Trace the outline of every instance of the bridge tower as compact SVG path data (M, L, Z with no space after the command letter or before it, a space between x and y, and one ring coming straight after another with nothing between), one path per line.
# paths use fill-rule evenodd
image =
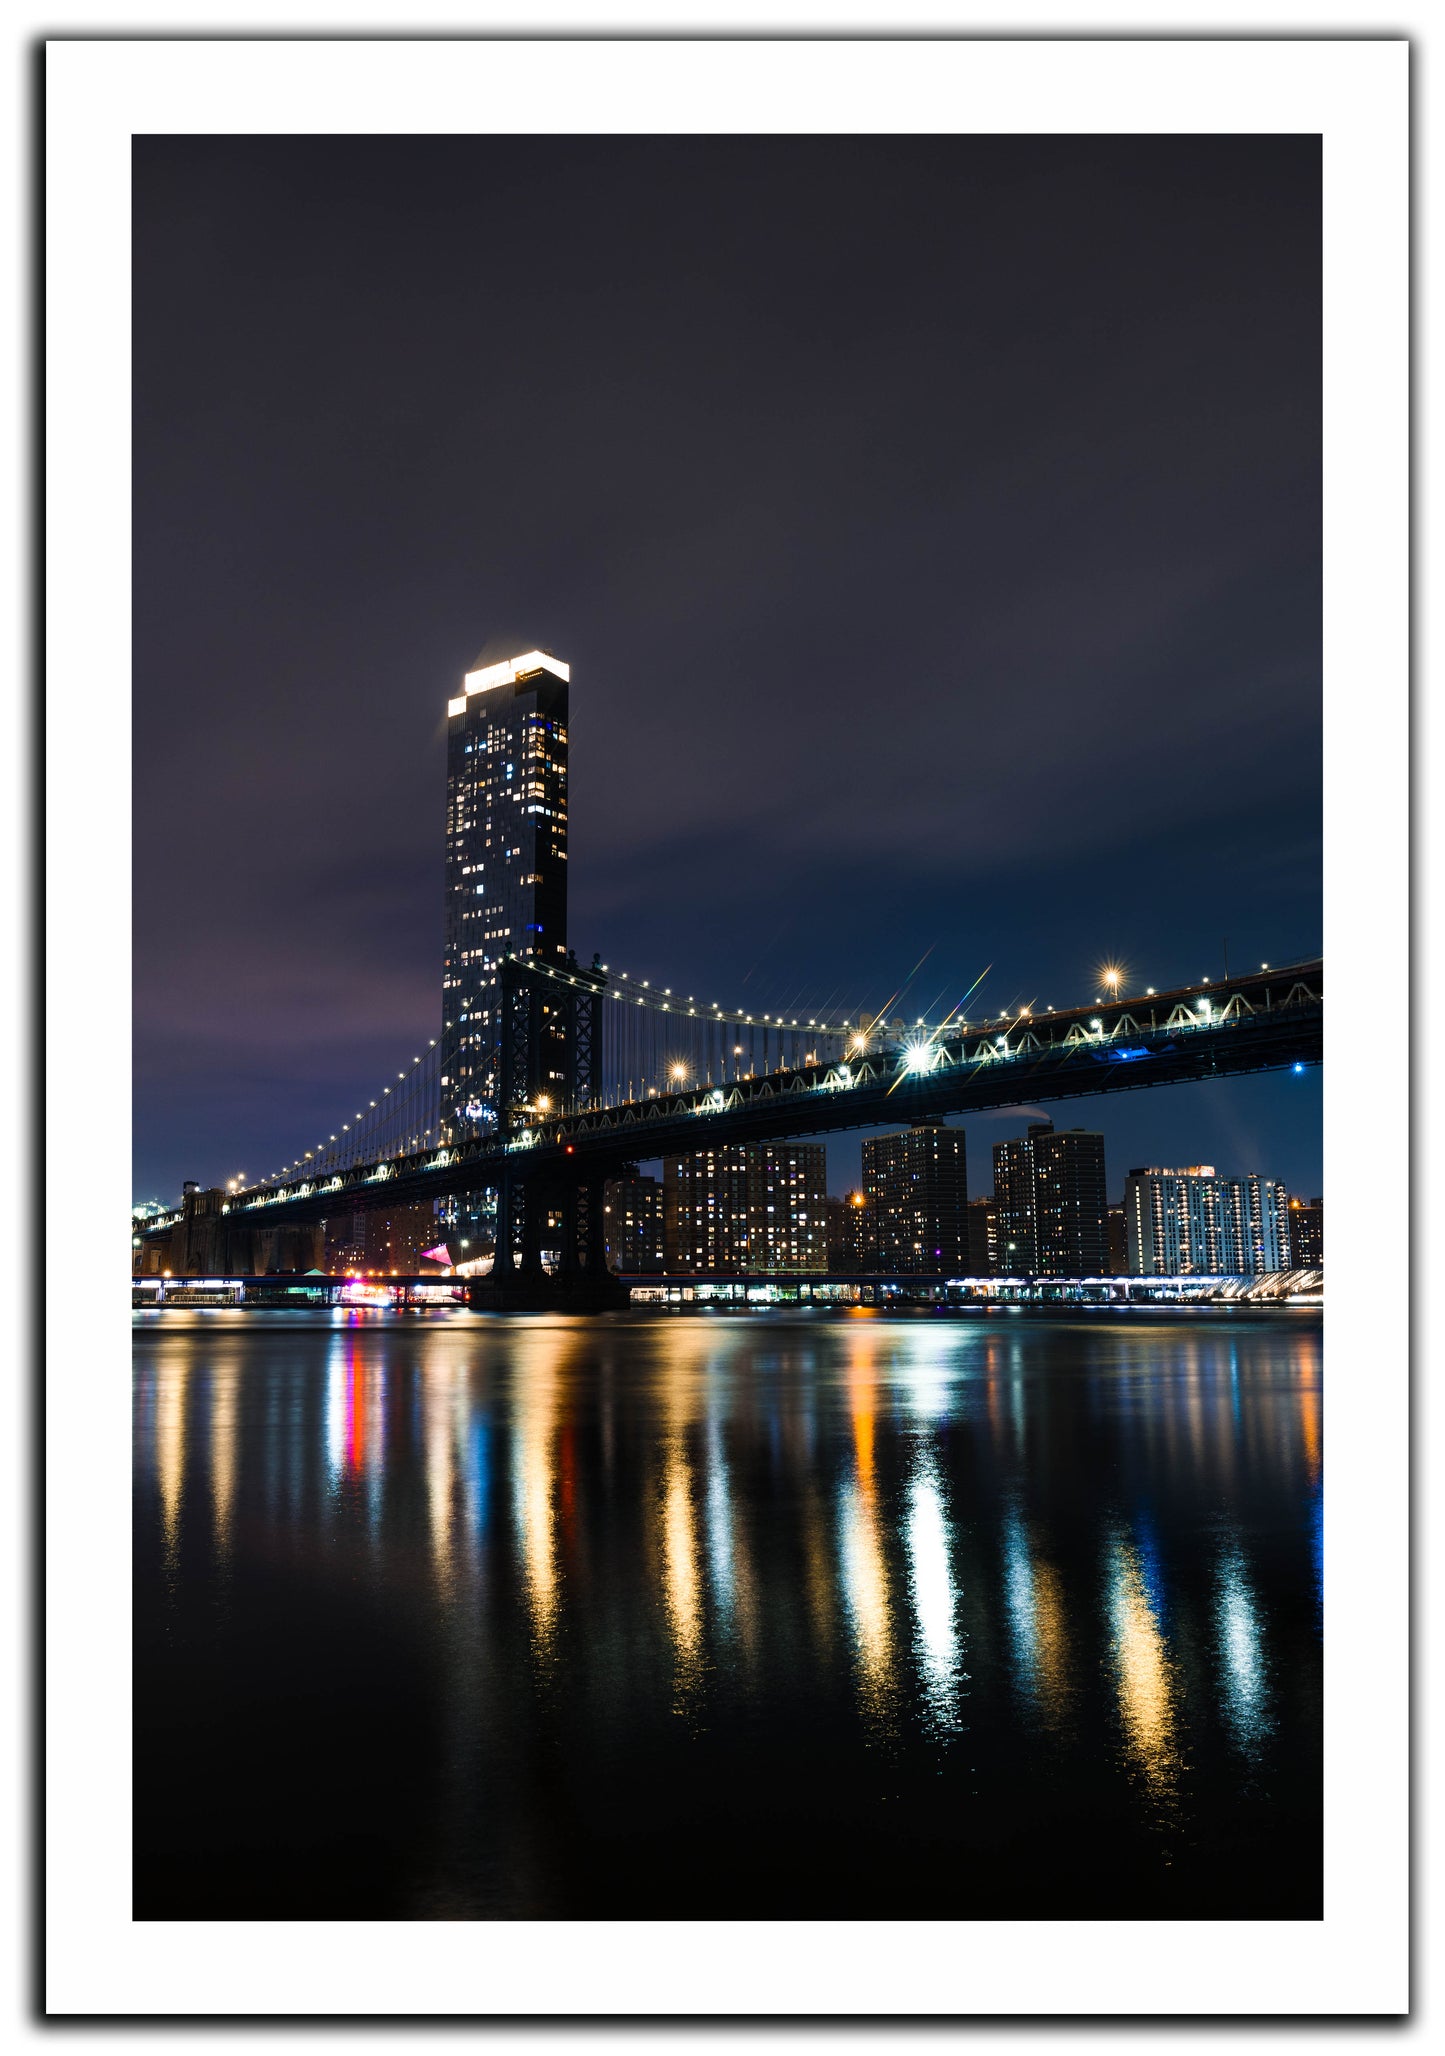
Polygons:
M598 966L583 970L570 954L560 973L529 959L508 958L500 969L501 1008L499 1127L518 1145L495 1194L494 1269L476 1303L521 1304L582 1301L609 1305L615 1296L605 1270L605 1179L601 1172L571 1174L565 1162L548 1174L530 1173L522 1145L529 1136L546 1136L549 1122L601 1105L602 998L607 979ZM550 1280L543 1267L543 1250L550 1252L556 1268Z

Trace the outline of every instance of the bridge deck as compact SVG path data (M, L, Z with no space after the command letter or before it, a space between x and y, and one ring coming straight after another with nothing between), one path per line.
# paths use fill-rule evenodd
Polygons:
M615 1174L623 1165L730 1143L799 1137L1146 1088L1320 1063L1323 1054L1323 966L1317 959L1217 985L1205 984L1036 1015L1026 1010L949 1035L870 1050L854 1059L749 1077L615 1107L587 1109L507 1136L490 1137L237 1193L225 1209L255 1227L310 1221L361 1207L422 1203L507 1182L573 1184ZM170 1216L146 1232L166 1233L179 1216Z

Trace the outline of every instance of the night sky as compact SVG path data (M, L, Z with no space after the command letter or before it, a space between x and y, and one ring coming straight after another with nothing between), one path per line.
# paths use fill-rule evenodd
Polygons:
M1088 1000L1111 957L1140 989L1321 948L1320 146L1313 137L1126 138L137 138L134 148L134 1196L172 1199L183 1180L270 1173L439 1033L446 700L471 664L542 644L571 663L570 941L641 977L758 1011L879 1006L929 951L905 1010L951 1004L988 964L982 1004ZM1104 1129L1113 1197L1131 1164L1207 1161L1321 1191L1320 1076L1310 1072L1062 1104L1057 1119ZM988 1190L987 1148L1024 1115L970 1120L970 1190ZM857 1138L828 1142L832 1189L857 1177Z

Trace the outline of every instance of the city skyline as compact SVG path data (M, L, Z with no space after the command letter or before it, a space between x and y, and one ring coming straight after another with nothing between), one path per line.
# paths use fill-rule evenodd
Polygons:
M574 665L570 944L774 1006L850 979L849 1003L881 1004L922 958L918 1009L987 971L986 1003L1085 998L1099 964L1118 957L1143 988L1318 948L1318 404L1318 144L1303 138L1003 139L562 143L542 159L517 145L149 140L137 144L137 719L159 721L137 759L137 875L153 879L163 840L195 823L207 860L136 906L136 1192L272 1168L352 1091L363 1091L437 1028L442 923L440 707L481 639L477 661L553 647ZM1099 1116L1114 1164L1209 1159L1320 1191L1318 1074L1128 1095ZM457 345L420 344L383 295L404 272L433 307L464 291L440 262L484 166L508 165L481 236L493 258L515 260L533 354L485 329L498 400L489 410ZM232 340L192 304L182 366L173 314L218 252L247 258L250 320ZM504 436L499 496L438 439L449 404L467 447L521 408L533 451ZM343 306L377 318L325 327L314 276L287 265L323 219L335 230L324 278ZM649 269L690 205L713 225L712 268ZM621 281L578 243L622 191L633 196ZM208 611L234 628L198 695L182 628ZM201 835L201 819L261 807L281 825L269 840ZM968 201L969 280L925 253ZM828 190L834 199L790 280L785 230ZM970 1124L986 1146L1049 1111L1032 1106ZM560 277L592 315L585 349L560 322ZM382 371L438 363L434 388L397 397ZM828 405L800 403L802 369L816 356ZM528 263L530 229L577 262ZM261 571L259 605L238 620L239 581ZM952 345L975 376L964 397L944 368ZM323 334L337 391L320 403ZM835 1140L829 1179L856 1176ZM847 520L832 505L851 457ZM204 470L210 518L193 525ZM188 721L166 720L184 683ZM612 461L631 428L632 469Z

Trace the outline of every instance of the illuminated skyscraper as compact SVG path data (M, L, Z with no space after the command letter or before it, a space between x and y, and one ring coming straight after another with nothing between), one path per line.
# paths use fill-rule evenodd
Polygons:
M561 965L567 958L567 732L570 668L546 651L534 651L466 673L461 694L448 702L445 955L440 1118L446 1138L493 1130L507 1116L502 1075L502 965L509 956ZM548 1015L532 1068L538 1093L567 1081L566 1029Z

